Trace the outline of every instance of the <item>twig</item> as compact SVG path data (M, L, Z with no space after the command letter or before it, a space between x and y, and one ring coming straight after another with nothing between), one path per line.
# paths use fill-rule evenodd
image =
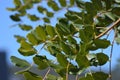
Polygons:
M77 80L78 80L78 73L75 78Z
M120 23L120 18L109 27L111 28L109 28L94 38L97 39L101 37L107 33L108 31L112 30L115 26L116 25L119 23Z
M43 80L45 80L50 71L50 68L49 68L44 77Z
M68 63L66 69L66 80L68 80L68 75L69 65L70 65L68 61Z
M115 40L116 34L116 30L115 33L114 38L111 45L110 57L108 58L110 58L109 63L109 79L112 80L112 57L113 51L113 47Z

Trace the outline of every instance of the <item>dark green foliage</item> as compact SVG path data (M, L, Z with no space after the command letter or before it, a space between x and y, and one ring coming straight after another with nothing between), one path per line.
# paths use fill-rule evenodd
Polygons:
M107 35L106 31L109 32L108 29L113 30L116 32L115 36L115 40L119 45L120 43L120 27L119 25L120 21L118 21L114 26L114 22L116 22L120 17L120 1L118 0L92 0L88 1L80 0L13 0L15 7L13 8L6 8L10 11L14 12L14 15L9 16L13 21L18 22L25 22L23 23L19 23L19 28L20 28L24 31L28 31L28 32L25 37L23 37L19 35L15 35L15 37L20 45L20 47L18 50L19 53L24 56L32 56L33 58L33 64L36 64L39 70L43 70L51 67L55 72L59 74L60 77L55 76L50 74L46 75L46 79L44 80L66 80L68 76L67 75L69 74L78 75L82 73L82 72L92 66L101 66L105 65L108 61L109 59L108 55L102 52L99 52L95 54L91 54L91 51L95 51L101 49L106 49L112 45L111 40L109 40L103 35ZM12 55L11 59L14 64L19 67L26 67L28 68L24 70L17 73L19 74L23 74L26 80L41 80L44 78L30 71L32 66L26 61L22 59L20 59ZM97 72L86 73L86 76L83 77L78 80L107 80L109 74L102 72ZM31 23L27 23L23 20L25 16L26 17L31 21ZM43 49L49 52L44 55L42 55L40 51ZM59 17L55 16L59 13L62 14L61 12L65 13L63 17ZM55 59L51 60L48 58L47 54L54 56ZM54 23L52 20L57 17L58 20L57 20L55 25L54 25L50 23ZM32 9L37 11L33 14L28 11ZM37 24L35 28L32 28L32 22ZM41 19L43 23L42 25L41 23ZM38 49L38 46L42 47ZM45 5L43 4L41 3L45 3Z

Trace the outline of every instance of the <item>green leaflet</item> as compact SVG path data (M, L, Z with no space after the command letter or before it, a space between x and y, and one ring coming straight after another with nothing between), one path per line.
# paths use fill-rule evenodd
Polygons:
M21 67L29 67L30 65L27 61L14 56L11 56L11 60L16 66Z
M38 45L39 43L39 42L33 33L31 32L32 33L28 33L27 36L29 42L33 45Z
M41 71L42 70L48 68L49 66L47 58L44 56L35 55L37 56L33 57L34 62L38 67Z
M46 33L43 27L39 25L39 26L36 27L34 31L37 38L38 39L44 41L46 40Z
M27 14L28 18L32 21L37 21L41 19L35 15Z
M50 25L46 25L46 30L48 34L48 36L49 34L51 38L55 37L56 33L55 32L55 28Z
M38 74L33 73L29 71L25 72L23 74L26 80L42 80L42 77L37 75Z
M58 61L60 65L66 68L69 63L68 62L66 57L64 57L66 56L60 53L58 53L56 57L57 57L57 61Z
M100 66L104 65L106 63L108 63L106 62L110 59L109 58L106 54L102 53L97 53L96 55L98 62Z
M56 2L51 0L49 0L47 4L48 4L48 6L52 8L54 11L58 11L59 9L59 8Z
M21 43L21 47L17 50L19 51L21 55L26 56L30 56L38 53L37 52L36 50L32 45L25 41L21 41L20 45Z

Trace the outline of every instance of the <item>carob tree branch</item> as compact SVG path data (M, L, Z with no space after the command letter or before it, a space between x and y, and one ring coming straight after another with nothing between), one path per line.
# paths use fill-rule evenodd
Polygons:
M120 18L115 22L106 30L94 38L97 39L101 37L111 30L119 23L120 23Z

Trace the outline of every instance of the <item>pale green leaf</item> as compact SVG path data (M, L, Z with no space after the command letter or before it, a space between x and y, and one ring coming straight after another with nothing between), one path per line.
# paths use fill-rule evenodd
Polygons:
M14 56L11 56L11 61L16 65L14 66L23 67L29 67L30 65L27 61Z

